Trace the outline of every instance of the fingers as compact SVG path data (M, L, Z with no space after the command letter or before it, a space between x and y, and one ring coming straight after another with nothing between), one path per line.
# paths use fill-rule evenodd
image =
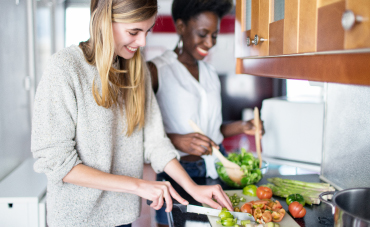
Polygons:
M165 201L166 208L165 212L171 212L173 207L173 202L172 197L178 201L180 203L184 205L188 205L189 203L188 201L181 197L168 181L165 182L157 182L155 183L160 184L156 186L157 193L156 191L155 195L156 194L155 198L152 198L153 203L149 206L156 210L157 210L161 209Z
M170 185L169 190L170 193L172 197L180 203L184 205L188 205L189 203L189 202L180 196L177 192L172 186L173 185Z
M214 185L210 186L196 186L199 188L197 188L192 196L199 202L204 203L215 209L222 209L222 207L226 207L229 211L233 211L233 208L230 200L226 194L222 189L220 185ZM214 201L213 198L217 200L217 202Z
M172 206L173 204L170 192L170 188L172 188L171 184L168 182L151 182L152 185L151 190L151 194L152 194L151 198L147 199L152 200L152 204L149 206L153 208L153 209L158 210L162 208L165 202L166 204L166 212L170 212L172 210Z
M226 194L222 189L220 185L215 185L215 188L214 193L213 193L215 198L222 207L226 207L228 210L233 211L233 208L230 200Z
M194 133L193 136L191 143L192 143L193 147L194 151L195 150L202 155L207 155L212 154L212 147L217 147L218 149L218 145L209 138L206 136L198 133Z
M158 210L162 207L164 203L163 199L163 195L161 192L157 197L157 198L152 199L153 203L149 206L156 210Z
M252 120L246 121L248 122L243 122L243 132L248 135L254 135L255 133L256 128L255 121L253 118ZM261 132L259 132L261 136L264 134L264 130L263 123L260 119L259 124L259 131Z
M173 202L169 191L169 187L172 187L169 182L165 182L166 189L164 193L164 198L166 202L166 210L164 211L168 212L171 212L173 206Z

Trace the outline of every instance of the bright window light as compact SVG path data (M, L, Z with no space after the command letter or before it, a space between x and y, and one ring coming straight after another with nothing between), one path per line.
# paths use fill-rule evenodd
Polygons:
M78 45L81 41L85 41L89 39L90 35L89 34L90 12L90 9L87 7L68 7L66 10L66 37L65 46L67 47L74 44L74 45Z
M287 79L287 97L308 96L322 97L323 87L323 83L319 82L311 82L303 80L297 80Z

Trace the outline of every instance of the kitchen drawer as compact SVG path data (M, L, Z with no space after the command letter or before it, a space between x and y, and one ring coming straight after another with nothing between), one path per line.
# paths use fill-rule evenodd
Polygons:
M18 226L27 227L38 227L37 206L37 204L17 202L13 203L0 203L0 226L13 227L20 227Z
M13 227L37 227L45 226L45 199L47 180L44 174L35 173L33 169L34 159L30 158L25 161L18 167L0 182L0 226Z

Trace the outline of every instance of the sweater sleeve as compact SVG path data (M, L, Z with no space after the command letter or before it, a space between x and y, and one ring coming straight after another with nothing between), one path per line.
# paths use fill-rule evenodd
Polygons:
M162 172L168 162L175 158L179 159L180 158L179 154L170 141L165 132L162 119L161 113L158 104L151 86L150 76L147 76L146 85L146 107L144 133L144 156L145 162L150 162L154 171L157 173Z
M64 57L60 54L55 54L52 57L46 70L45 71L37 89L34 105L34 109L32 123L31 150L36 161L34 167L36 172L47 174L48 181L54 184L61 183L63 178L69 173L72 168L81 162L75 149L75 133L77 117L77 105L72 80L69 76L71 69L71 65L70 58Z

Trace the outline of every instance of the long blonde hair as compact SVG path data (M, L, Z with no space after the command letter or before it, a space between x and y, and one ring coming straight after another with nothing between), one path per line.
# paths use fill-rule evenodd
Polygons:
M118 56L120 69L113 68L114 48L114 43L112 26L112 22L131 23L139 22L147 20L157 13L157 0L91 0L90 40L84 42L80 42L80 46L84 53L85 58L87 62L97 67L100 76L101 84L101 96L94 80L92 92L95 100L98 105L109 109L112 105L120 105L119 97L123 97L123 100L126 112L127 128L126 135L130 136L137 126L143 128L145 121L145 79L147 72L145 61L141 55L140 50L137 50L132 59L124 59Z

